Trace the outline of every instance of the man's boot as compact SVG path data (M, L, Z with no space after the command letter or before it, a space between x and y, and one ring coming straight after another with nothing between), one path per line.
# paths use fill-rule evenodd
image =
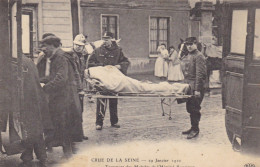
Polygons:
M190 114L190 118L192 127L190 132L187 137L187 139L191 139L196 137L199 133L199 124L200 118L201 116L199 112L195 113Z
M182 132L183 135L187 135L190 134L193 129L194 120L192 119L192 115L190 113L190 120L192 127L191 128L187 130Z
M83 139L84 140L88 140L88 137L84 135L83 136L82 140Z
M190 129L182 132L183 135L190 134L190 133L192 130L192 128L190 128Z
M111 124L111 127L118 128L120 128L120 125L116 123L117 124Z
M199 130L195 130L193 128L189 134L188 133L187 139L191 139L196 137L199 133Z
M100 125L96 125L96 130L102 130L102 126Z

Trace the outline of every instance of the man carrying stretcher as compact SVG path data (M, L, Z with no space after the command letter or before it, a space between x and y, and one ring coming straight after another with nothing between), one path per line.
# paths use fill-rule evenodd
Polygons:
M112 65L119 69L122 73L126 75L127 69L130 63L128 59L124 55L121 48L117 45L115 41L112 40L114 37L113 33L109 32L105 32L104 36L102 38L104 41L104 43L101 47L96 49L91 57L90 56L89 63L89 67L100 66ZM120 128L120 125L118 124L117 103L117 99L109 99L109 104L110 118L111 126L115 128ZM102 104L101 104L100 100L104 102L105 102L105 99L99 99L97 100L96 121L96 130L102 130L105 113L104 105Z
M182 134L187 135L187 139L191 139L196 137L199 133L199 124L201 116L200 109L201 111L201 103L203 99L204 95L204 84L206 77L206 61L203 55L197 48L197 41L196 37L188 37L185 42L185 44L189 53L185 56L182 59L182 65L184 76L184 82L189 84L191 87L191 91L192 95L195 95L187 101L186 106L187 111L190 115L191 128L187 131L183 131Z

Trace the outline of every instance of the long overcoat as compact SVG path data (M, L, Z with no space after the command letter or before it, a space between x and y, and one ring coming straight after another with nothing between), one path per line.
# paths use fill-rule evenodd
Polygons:
M39 62L37 66L39 70L39 74L42 76L41 81L46 84L43 87L44 91L49 95L49 108L55 129L55 133L53 142L52 146L57 146L61 145L64 140L64 136L69 138L71 135L72 128L77 121L82 121L79 115L80 111L81 111L77 91L77 85L75 79L73 67L70 63L70 61L67 56L70 56L59 48L55 53L50 59L51 60L50 69L50 75L47 77L44 76L46 64L46 59L44 58Z
M37 140L37 137L41 136L43 133L43 129L51 129L53 128L51 118L49 114L48 106L46 97L40 84L38 73L38 71L35 65L32 61L32 60L24 56L22 57L23 77L23 90L22 107L20 113L20 118L22 133L23 140Z
M80 73L79 73L77 64L75 59L78 57L74 57L69 54L68 54L63 55L67 58L69 65L69 75L70 85L69 83L70 91L70 96L73 101L71 101L70 110L70 117L71 117L73 121L70 127L70 134L72 141L77 142L83 141L82 140L83 136L83 132L82 121L83 123L82 114L82 110L79 97L78 92L82 86L79 86L79 83L81 83Z

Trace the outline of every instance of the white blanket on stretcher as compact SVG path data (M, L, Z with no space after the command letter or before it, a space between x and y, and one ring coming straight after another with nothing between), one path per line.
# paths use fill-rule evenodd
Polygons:
M142 82L132 78L126 76L114 66L99 66L97 67L92 67L85 71L86 75L89 75L89 78L98 80L100 82L101 86L103 86L108 90L115 92L119 92L138 93L150 93L164 95L177 93L175 94L186 94L189 88L189 84L179 83L175 83L171 84L167 82L154 83Z

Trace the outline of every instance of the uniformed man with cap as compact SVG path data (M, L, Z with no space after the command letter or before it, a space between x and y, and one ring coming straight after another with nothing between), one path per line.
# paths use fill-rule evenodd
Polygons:
M119 47L113 39L114 38L114 34L110 32L105 32L104 36L101 38L104 40L104 44L100 47L96 49L95 50L92 56L90 57L89 62L89 67L97 66L101 66L112 65L119 69L122 73L126 74L127 70L128 67L130 63L128 59L124 55L121 48ZM115 128L120 128L120 125L118 124L117 103L117 99L109 99L109 104L110 118L111 126ZM105 113L104 108L104 106L100 103L99 99L97 104L96 123L96 130L101 130L103 126L103 121ZM106 100L104 99L100 99L104 101Z
M192 95L196 95L187 101L186 106L187 111L190 115L191 127L189 130L182 132L182 134L188 134L187 139L191 139L195 137L199 134L199 122L201 117L201 113L200 112L201 106L200 106L204 96L204 84L206 77L206 61L203 55L197 48L197 41L196 37L188 37L185 42L185 44L189 53L187 55L182 58L183 69L184 79L185 83L188 83L191 87L191 91Z

